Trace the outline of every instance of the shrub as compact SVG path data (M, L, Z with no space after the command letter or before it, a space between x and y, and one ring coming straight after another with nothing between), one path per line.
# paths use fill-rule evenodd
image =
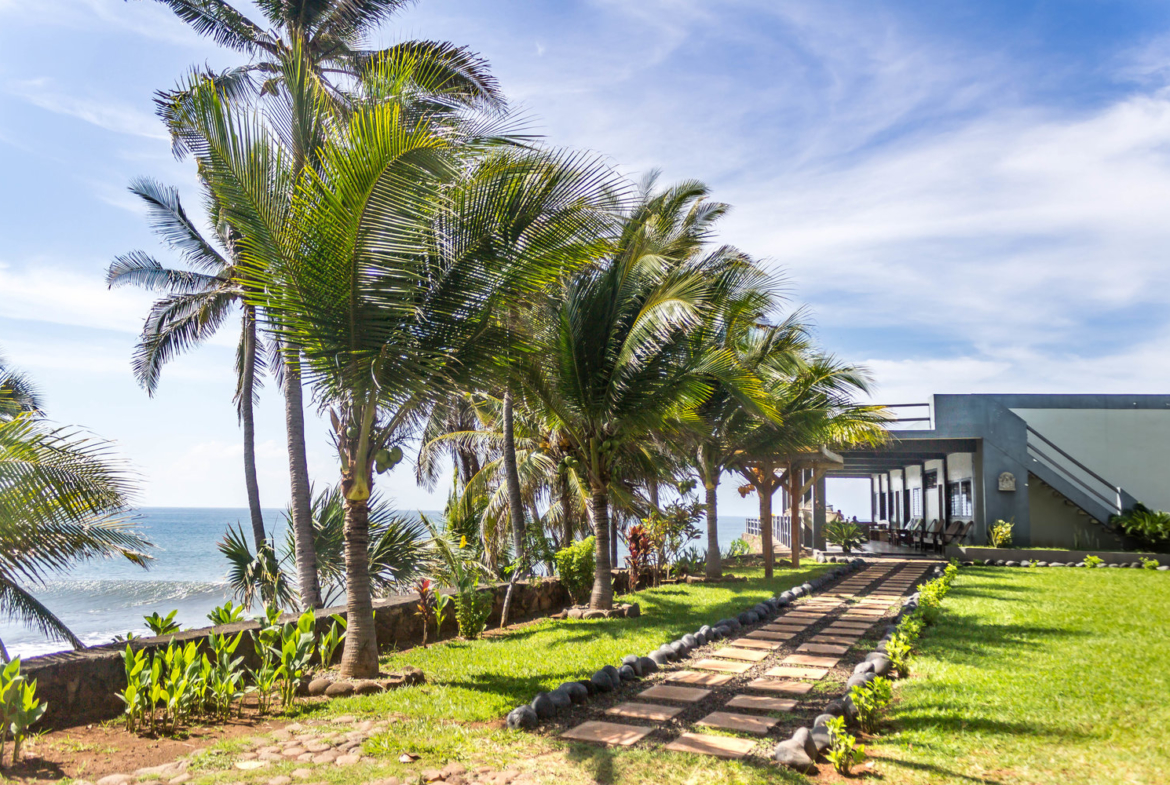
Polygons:
M1170 541L1170 513L1152 510L1141 503L1136 503L1132 508L1119 515L1110 516L1110 523L1118 527L1128 535L1156 548Z
M894 633L886 644L886 653L893 667L898 673L900 677L905 678L910 675L910 662L912 655L911 639L906 633L899 630Z
M180 624L174 621L177 614L177 609L171 611L165 618L156 612L144 617L145 623L155 636L162 636L180 632Z
M743 556L750 553L750 548L747 542L742 537L734 540L728 545L727 558L733 558Z
M869 538L865 531L857 525L848 521L835 521L825 526L825 538L827 542L840 546L845 553L849 553L853 549L859 547L867 542Z
M593 584L595 569L595 538L591 536L565 547L555 554L556 569L561 582L575 602L581 603L587 600Z
M844 718L836 717L826 723L830 738L830 746L826 752L826 757L836 771L842 774L849 774L853 766L860 763L864 758L864 746L856 745L856 739L846 731Z
M280 693L283 707L287 709L295 702L297 685L307 671L314 652L315 636L315 614L310 610L303 613L296 622L290 622L283 625L280 632L279 649L274 652L277 662L277 677L280 682Z
M874 733L882 717L892 698L892 688L890 680L882 677L878 677L865 684L854 686L850 693L857 712L857 718L862 730L868 733Z
M223 606L217 607L207 614L208 619L213 625L218 626L224 625L240 621L246 608L241 605L236 607L229 599Z
M1093 555L1087 555L1083 560L1087 567L1091 568L1103 563L1103 559L1097 556Z
M997 520L995 524L990 528L988 536L990 546L994 548L1002 548L1011 545L1012 541L1012 531L1014 527L1014 523L1001 520Z
M1140 561L1144 569L1152 570L1156 570L1160 565L1159 561L1155 559L1151 559L1143 557L1140 557Z

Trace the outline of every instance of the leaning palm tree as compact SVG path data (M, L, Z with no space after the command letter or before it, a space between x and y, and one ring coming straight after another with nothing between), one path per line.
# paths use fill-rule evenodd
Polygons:
M641 199L628 213L613 243L614 250L603 261L574 275L547 303L538 351L527 356L521 374L529 407L546 409L568 445L569 458L588 483L596 549L596 573L590 603L595 609L612 607L610 501L623 467L634 463L651 438L687 418L712 394L713 381L733 371L731 353L716 351L701 355L688 351L686 332L699 326L718 294L718 269L727 261L720 256L697 254L709 233L708 217L721 208L705 201L706 188L692 181L656 193L652 176L643 184Z
M49 575L62 573L77 562L97 558L121 557L145 567L148 559L144 552L151 545L130 527L129 498L134 488L134 477L114 455L111 444L73 429L52 426L36 411L29 411L28 383L13 372L0 367L0 615L21 622L52 639L66 641L77 649L85 648L81 640L25 587L42 585ZM24 404L13 405L17 388L23 390ZM8 652L0 640L0 655L7 662Z
M888 437L883 425L889 417L883 407L858 404L855 396L869 391L869 377L864 368L843 363L830 356L809 352L795 369L788 354L767 357L757 371L765 381L768 399L778 418L758 419L738 433L739 447L732 464L759 495L761 531L765 562L765 576L770 578L773 572L774 550L772 543L772 497L778 488L786 487L790 504L791 555L793 566L798 566L800 558L800 500L831 457L826 450L863 444L881 444Z
M386 101L414 114L454 113L465 107L502 108L503 98L484 61L471 51L440 41L405 41L385 49L367 49L363 42L396 13L410 4L404 0L265 0L254 3L265 19L258 23L224 0L159 0L198 33L211 38L218 44L250 56L249 64L206 75L224 95L261 104L289 157L289 183L299 180L302 168L315 168L327 133L343 123L357 104ZM311 502L305 443L300 356L285 350L283 372L294 535L298 541L298 574L302 604L309 607L322 607L312 544ZM159 94L159 112L171 130L176 154L182 156L199 144L197 130L193 141L185 124L191 84Z
M112 288L133 284L165 295L149 311L132 363L136 379L152 398L157 390L163 365L211 338L238 307L243 313L237 356L237 410L243 433L244 475L253 539L258 552L264 552L266 538L259 494L255 455L254 403L258 368L263 362L258 346L256 308L243 300L245 283L231 254L238 238L233 238L227 225L214 214L218 209L214 199L208 199L216 242L206 239L186 213L176 189L142 177L134 181L129 190L145 203L152 228L182 258L184 268L167 267L145 252L136 251L117 257L107 270L107 285Z

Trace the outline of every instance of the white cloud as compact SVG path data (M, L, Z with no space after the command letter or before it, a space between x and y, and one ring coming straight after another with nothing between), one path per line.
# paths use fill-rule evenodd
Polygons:
M0 317L118 331L138 334L153 298L150 293L126 288L109 290L100 275L79 273L61 266L51 266L34 260L17 269L0 261Z
M56 88L52 80L45 78L10 80L4 88L7 93L48 111L77 118L83 121L113 132L155 139L169 139L161 122L153 114L134 105L125 104L108 96L81 96L71 95Z

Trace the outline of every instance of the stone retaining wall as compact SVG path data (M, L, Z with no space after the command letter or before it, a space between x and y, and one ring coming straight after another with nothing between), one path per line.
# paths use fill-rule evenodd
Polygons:
M125 644L107 644L86 649L41 656L22 661L22 669L29 679L37 679L38 696L50 705L43 725L60 728L109 719L122 714L123 704L116 696L126 685L123 658ZM422 643L422 623L416 612L418 595L405 595L374 601L378 644L381 649L404 649ZM555 577L533 582L517 581L509 617L515 620L546 616L558 612L571 604L568 594ZM172 641L183 644L193 641L203 642L211 631L229 634L258 629L256 622L248 621L227 625L188 630L169 636L135 639L133 649L162 650ZM346 616L346 608L341 606L316 611L318 634L327 633L333 615ZM489 588L495 595L495 603L488 627L498 625L508 584L498 584ZM438 639L431 630L428 641L454 637L458 632L453 613L449 613ZM249 664L256 663L250 635L245 635L237 652ZM624 591L628 581L627 573L614 571L614 592ZM293 621L296 616L286 615L281 621Z

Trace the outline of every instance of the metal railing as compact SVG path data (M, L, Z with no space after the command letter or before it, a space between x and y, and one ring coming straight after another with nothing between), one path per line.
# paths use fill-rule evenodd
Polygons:
M903 404L883 404L884 408L891 411L892 417L884 423L887 429L893 428L911 430L928 430L933 428L933 409L931 403L905 403ZM905 416L902 410L906 410Z
M1097 500L1114 515L1123 512L1122 499L1122 489L1105 479L1030 426L1026 426L1027 430L1027 447L1030 457L1054 471L1071 483L1079 490Z
M772 515L773 546L782 550L791 550L789 515ZM760 518L756 517L748 517L746 521L745 529L747 535L756 536L761 536ZM801 527L801 541L802 547L813 548L811 529L802 522Z

